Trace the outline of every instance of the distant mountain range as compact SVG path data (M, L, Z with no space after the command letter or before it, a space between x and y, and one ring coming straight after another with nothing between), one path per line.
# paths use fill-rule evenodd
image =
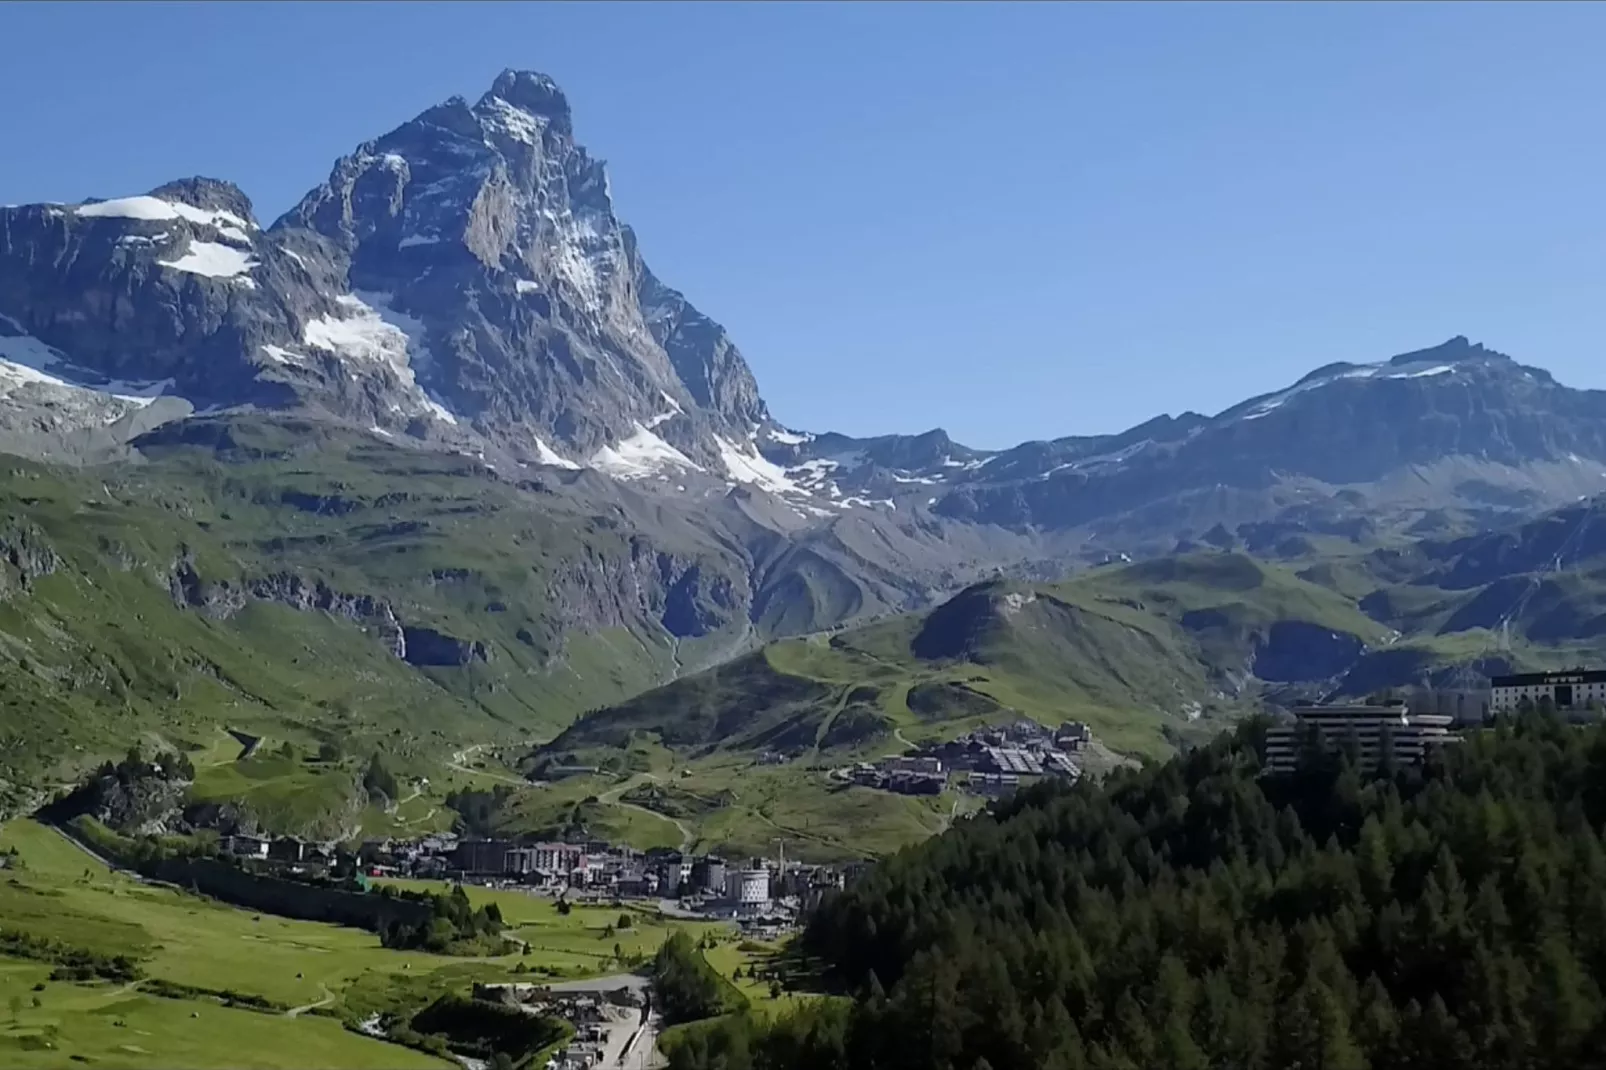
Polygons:
M1524 522L1606 491L1606 391L1578 390L1464 338L1374 363L1335 364L1216 415L1161 416L1126 431L977 451L941 432L860 438L780 424L728 332L650 270L635 233L615 216L604 167L577 142L567 99L547 76L507 70L473 103L454 97L353 150L283 218L263 227L237 185L187 178L137 196L0 209L0 450L22 458L0 482L8 520L0 535L0 666L11 665L15 700L59 711L24 732L53 763L173 719L176 732L222 700L236 718L323 732L331 709L410 702L415 747L459 724L512 735L554 731L572 717L781 639L929 608L978 582L1049 583L1084 567L1216 550L1326 571L1327 585L1385 628L1490 626L1472 591L1533 582L1531 638L1565 640L1592 627L1591 602L1536 575ZM323 630L330 618L384 657L367 689L302 674L276 628ZM139 643L116 630L132 612L148 625ZM360 731L388 734L383 717Z

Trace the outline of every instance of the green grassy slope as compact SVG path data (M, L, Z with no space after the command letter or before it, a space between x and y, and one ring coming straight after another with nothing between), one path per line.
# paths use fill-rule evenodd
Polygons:
M422 770L465 743L549 736L580 710L633 695L670 675L672 656L667 634L637 593L648 585L630 574L644 555L658 554L650 569L695 566L712 576L731 566L729 553L683 524L662 523L647 537L593 494L564 493L536 480L500 480L474 459L392 446L376 438L305 423L237 420L184 425L183 440L149 442L144 463L70 472L14 460L0 467L0 801L68 780L92 763L153 734L178 747L200 745L224 728L315 747L333 739L352 752L384 750ZM419 636L408 641L415 665L394 655L373 606L381 604ZM419 656L437 634L453 645L444 657Z
M792 753L875 747L895 731L908 739L948 734L972 725L1027 716L1046 723L1082 718L1116 749L1142 754L1163 754L1173 740L1204 729L1197 718L1235 712L1238 704L1221 696L1223 669L1243 666L1274 623L1294 620L1356 637L1361 643L1381 642L1387 631L1342 596L1242 554L1202 554L1085 574L1062 583L1033 585L996 581L975 585L929 612L893 618L830 638L782 641L731 665L686 679L581 718L554 741L549 752L582 753L588 748L622 746L639 733L686 754L771 749ZM860 730L832 736L843 714Z

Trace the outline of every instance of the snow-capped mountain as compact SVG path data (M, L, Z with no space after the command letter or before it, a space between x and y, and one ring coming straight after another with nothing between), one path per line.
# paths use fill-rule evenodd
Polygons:
M520 463L593 468L624 478L695 476L758 482L771 476L751 439L769 420L750 370L721 328L651 274L631 234L614 215L603 165L574 140L567 101L549 78L507 70L474 105L455 97L338 160L327 180L266 231L237 187L200 178L140 195L74 206L40 205L0 211L0 311L7 313L13 356L25 345L96 380L135 380L201 410L242 405L308 408L376 430L491 449Z
M1378 364L1337 364L1215 415L1162 416L1116 435L1072 437L991 452L966 448L941 431L861 439L789 429L773 419L749 368L725 330L650 271L635 235L615 214L604 167L576 139L567 99L545 75L505 70L474 104L456 96L353 150L287 214L264 229L237 186L199 177L113 200L0 208L0 449L64 458L97 456L165 422L244 407L302 412L403 442L470 453L493 465L593 470L646 491L697 502L740 492L768 500L763 515L788 527L833 527L851 516L898 526L902 537L952 539L958 527L1030 537L1057 532L1061 545L1119 551L1238 531L1349 530L1356 518L1409 521L1434 509L1540 508L1606 489L1606 392L1576 390L1462 338Z
M787 483L833 501L1021 532L1074 534L1086 552L1165 551L1180 541L1247 542L1263 552L1299 532L1343 535L1428 522L1448 509L1487 521L1506 511L1540 509L1606 491L1606 391L1574 390L1558 383L1548 374L1457 336L1444 344L1376 363L1339 364L1319 369L1282 390L1247 400L1212 417L1192 413L1158 417L1119 434L1030 442L997 453L967 449L942 432L864 439L796 433L771 426L756 441Z

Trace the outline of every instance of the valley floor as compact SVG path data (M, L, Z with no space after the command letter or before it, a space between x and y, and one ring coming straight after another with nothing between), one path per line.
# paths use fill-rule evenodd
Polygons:
M256 914L110 870L55 830L31 820L16 820L0 828L0 851L18 852L0 872L0 931L19 931L108 955L125 954L140 960L146 978L130 983L53 981L50 962L0 957L0 1066L46 1067L76 1064L144 1068L282 1067L403 1068L451 1065L425 1054L362 1035L350 1028L378 1014L410 1012L446 992L465 993L474 980L576 979L620 972L627 963L649 958L670 932L683 927L703 935L709 926L663 919L632 907L632 928L614 931L620 909L579 907L561 917L552 902L519 893L469 889L472 899L497 901L513 939L529 944L528 953L470 960L385 948L367 931ZM261 1010L224 1006L224 991L265 1001ZM160 996L162 989L187 998Z

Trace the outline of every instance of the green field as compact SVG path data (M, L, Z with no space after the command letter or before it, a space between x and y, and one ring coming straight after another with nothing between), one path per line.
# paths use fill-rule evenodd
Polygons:
M0 1063L8 1067L51 1068L80 1065L159 1070L232 1070L245 1067L290 1070L315 1067L385 1070L453 1066L427 1055L358 1035L332 1019L311 1015L271 1015L206 1003L160 998L113 984L90 986L48 981L49 965L0 958L0 1000L12 1009L0 1012Z
M299 1015L227 1008L214 999L163 999L129 984L48 982L48 963L0 958L0 997L11 1010L0 1021L0 1065L59 1066L68 1062L141 1067L419 1067L441 1065L431 1057L345 1030L338 1019L353 1023L376 1013L415 1010L443 992L465 992L474 980L580 978L611 973L652 955L673 927L683 925L634 908L579 907L562 917L553 902L520 893L471 888L470 898L498 902L513 938L529 945L529 952L486 959L463 959L381 948L374 933L253 913L109 871L57 832L32 821L17 820L0 828L0 850L17 848L19 865L0 871L0 928L13 928L107 954L138 956L149 979L264 998ZM621 912L630 914L630 926L619 927ZM709 927L688 924L699 935Z

